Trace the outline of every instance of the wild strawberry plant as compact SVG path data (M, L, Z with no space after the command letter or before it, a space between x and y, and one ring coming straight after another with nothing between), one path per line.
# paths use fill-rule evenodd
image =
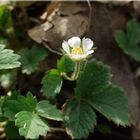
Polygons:
M35 46L30 48L23 48L15 54L11 49L7 49L6 46L1 43L0 48L0 79L1 85L5 88L5 92L1 94L0 103L0 122L5 124L4 125L6 137L14 139L23 137L27 139L39 139L40 136L47 136L48 132L60 131L64 131L74 139L80 139L87 138L90 132L93 132L95 127L97 124L97 111L111 121L118 125L125 126L129 125L129 107L127 99L122 88L115 85L111 83L111 76L110 67L90 57L93 55L94 50L93 46L94 44L92 40L88 38L83 38L82 40L78 37L72 37L67 41L62 42L62 57L58 60L55 68L47 70L42 78L41 83L37 83L41 86L40 90L43 96L42 98L38 98L35 93L30 92L22 94L20 90L15 86L17 79L14 79L12 83L9 78L8 75L17 76L18 71L21 71L22 74L30 76L40 68L39 63L44 59L48 61L51 61L44 58L48 56L48 52L44 48ZM63 85L68 83L72 83L75 85L65 89ZM6 80L3 80L4 74L7 79L7 84L1 84ZM0 12L1 16L8 17L4 15L6 12ZM63 102L59 103L59 98L63 98ZM11 28L10 24L7 19L8 24L7 28ZM59 122L56 128L54 121ZM7 46L10 46L9 42Z
M125 53L130 56L135 60L139 62L140 60L140 47L139 49L138 44L140 41L140 28L139 23L135 20L129 20L127 23L126 31L120 30L116 31L115 34L115 39L118 45L124 52Z

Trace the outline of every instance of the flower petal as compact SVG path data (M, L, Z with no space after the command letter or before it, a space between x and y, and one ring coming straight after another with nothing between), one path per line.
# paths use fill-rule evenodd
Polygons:
M83 38L82 41L82 45L84 53L88 53L86 52L88 51L92 48L94 44L92 40L88 38Z
M66 53L70 54L70 49L68 44L65 40L64 42L63 40L62 47Z
M69 46L73 48L78 47L80 47L81 43L81 41L79 37L73 37L69 39L68 42Z
M87 59L85 58L89 55L87 54L81 54L83 55L75 54L70 54L69 56L72 60L76 61L80 61L84 59Z
M77 61L81 60L81 55L71 54L70 57L72 60Z
M94 50L91 50L86 53L88 55L94 53Z
M69 55L71 59L75 61L79 61L87 58L88 56L89 55L93 53L94 51L95 50L91 50L86 53L84 54L71 54Z

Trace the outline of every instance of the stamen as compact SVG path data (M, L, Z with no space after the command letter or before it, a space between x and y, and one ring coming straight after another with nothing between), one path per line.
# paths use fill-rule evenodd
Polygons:
M78 47L77 48L73 48L71 51L72 54L83 54L83 52L82 48Z

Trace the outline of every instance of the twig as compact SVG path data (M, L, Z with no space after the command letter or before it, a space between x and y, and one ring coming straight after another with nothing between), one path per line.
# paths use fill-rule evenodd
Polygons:
M29 20L37 24L40 24L42 22L37 19L32 17L31 17L30 16Z
M91 18L92 12L92 7L90 1L91 0L87 0L88 5L89 9L89 25L88 30L90 31Z
M49 51L58 55L64 55L62 53L54 50L49 47L45 41L45 40L42 42L43 44Z

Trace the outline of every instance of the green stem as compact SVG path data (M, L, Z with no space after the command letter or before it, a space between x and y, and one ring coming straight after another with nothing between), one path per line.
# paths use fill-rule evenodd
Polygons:
M72 79L76 80L79 76L81 67L81 62L76 62L75 65L74 74L73 72Z
M62 76L66 79L70 81L75 81L79 76L81 68L81 62L76 62L75 65L74 71L71 77L70 77L65 73L61 73Z
M65 79L70 81L74 81L75 80L70 77L65 73L61 73L61 74Z

